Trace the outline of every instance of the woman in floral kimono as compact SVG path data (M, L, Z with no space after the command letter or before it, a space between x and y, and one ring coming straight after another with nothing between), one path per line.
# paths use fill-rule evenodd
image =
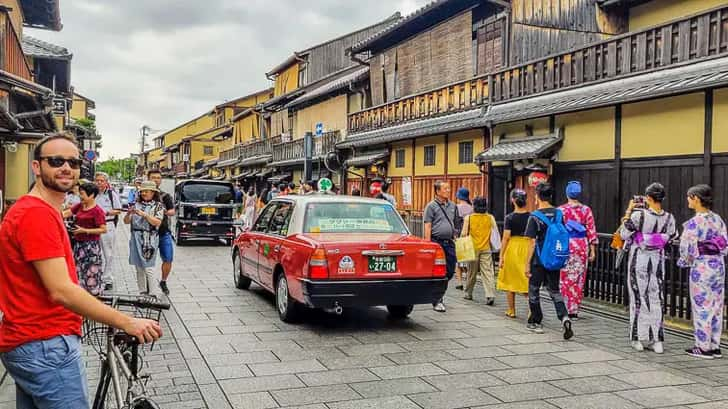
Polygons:
M713 200L711 187L707 185L697 185L689 189L687 194L688 206L695 211L695 216L684 224L684 230L680 240L680 258L677 265L690 268L689 286L694 326L695 346L686 350L689 355L700 358L709 359L722 357L719 347L721 338L723 317L725 276L726 272L724 257L728 254L728 236L725 223L719 215L711 211Z
M654 183L647 187L645 194L639 202L631 201L625 215L620 233L623 239L627 241L629 248L628 275L628 290L630 305L630 324L629 335L632 347L638 351L643 351L645 346L660 354L664 352L663 303L665 260L665 248L676 233L676 223L673 215L663 210L662 203L666 196L664 186L658 183Z
M156 254L159 242L158 229L162 222L165 209L160 200L160 192L155 183L150 181L146 181L141 184L136 202L129 209L124 218L124 223L131 224L129 263L136 268L138 286L140 294L156 294L157 283L160 282L155 277Z
M593 262L596 256L597 233L591 208L583 204L579 201L582 191L582 184L577 181L572 181L567 184L566 191L568 202L560 207L564 216L564 222L570 235L570 257L565 267L560 272L560 290L565 302L570 319L574 320L578 318L578 311L583 299L583 291L589 262Z

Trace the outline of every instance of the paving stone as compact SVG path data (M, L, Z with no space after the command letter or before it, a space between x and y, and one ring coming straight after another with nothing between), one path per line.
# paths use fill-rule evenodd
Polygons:
M228 397L234 409L261 409L276 408L279 406L268 392L255 392L257 393L237 394L228 396Z
M268 363L279 362L279 359L270 351L260 351L256 352L249 352L220 354L210 354L206 355L206 361L211 366L221 366L240 365L264 363Z
M609 361L622 360L623 357L609 352L597 349L590 349L586 350L555 353L552 355L563 359L572 363L579 363L592 362Z
M251 377L255 375L244 365L235 365L233 366L217 366L211 367L211 370L214 375L214 378L219 380L226 379L230 379Z
M417 339L425 341L430 340L450 340L460 338L469 338L473 336L466 333L461 330L449 329L450 330L442 329L438 329L436 330L430 330L424 331L410 332L409 334L417 338Z
M690 393L697 395L710 400L718 400L723 399L728 397L728 386L711 386L699 384L692 384L688 385L677 386L678 388Z
M216 384L211 384L207 385L200 385L200 393L208 408L223 409L231 408L226 396L220 387Z
M413 394L427 392L433 392L438 391L433 386L418 378L404 378L400 379L396 379L356 383L349 385L362 396L366 398L373 398L389 396Z
M456 340L457 343L462 345L466 347L478 347L497 346L501 346L510 345L514 343L512 340L507 339L503 337L476 337L472 338L465 338Z
M219 383L227 395L253 392L268 391L283 389L299 388L305 386L301 380L294 375L275 375L271 376L265 376L237 379L221 380Z
M541 400L533 401L518 402L498 404L481 406L474 407L471 409L558 409L557 407L550 404L546 402Z
M421 341L400 343L399 345L409 351L440 351L450 349L455 349L462 348L462 346L453 340L447 339L437 339L439 340Z
M476 347L459 349L449 350L446 352L460 359L485 358L502 356L513 355L514 353L502 347L492 346L490 347Z
M493 403L498 403L498 400L478 389L461 389L439 392L425 393L410 395L408 397L424 409L453 409Z
M327 386L311 387L305 388L289 389L271 392L275 399L281 406L302 405L317 403L343 401L361 399L361 396L347 385L329 385Z
M585 395L548 399L548 402L562 409L638 409L643 407L633 402L611 393L600 393L602 394Z
M595 376L593 377L585 377L577 379L558 380L550 381L551 384L576 395L592 394L597 393L610 392L633 389L634 385L606 376ZM561 372L561 367L558 368Z
M352 369L333 370L322 372L315 372L299 374L298 377L308 386L318 386L340 384L347 384L357 382L362 382L378 380L377 376L365 369L359 368Z
M728 408L728 400L724 400L722 401L710 402L706 403L691 405L688 407L691 409L723 409Z
M257 376L299 373L317 371L326 371L325 367L315 360L303 360L299 361L292 361L273 363L252 364L248 365L251 371Z
M333 370L335 369L362 368L384 366L392 365L394 362L381 355L362 355L360 356L356 356L341 358L325 358L327 357L318 358L318 361L328 368Z
M650 371L648 372L632 373L612 375L617 379L631 384L640 388L646 388L662 386L670 386L694 383L695 381L684 377L675 375L668 372L660 371Z
M557 367L558 371L575 378L582 377L617 374L626 372L626 370L618 367L608 362L591 362L588 363L561 365Z
M366 355L378 355L390 353L407 352L400 346L393 343L385 343L383 344L369 344L359 345L341 346L338 348L347 355L351 356Z
M386 358L398 364L428 363L445 360L453 360L457 357L455 357L449 353L442 351L416 351L418 352L413 352L389 354L385 354Z
M326 405L331 409L420 409L417 405L405 397L401 396L396 397L385 397L369 399L357 400L346 402L330 403Z
M693 404L706 402L706 399L678 388L671 386L662 387L624 391L615 393L624 398L644 406L654 408L666 406L683 405Z
M376 375L383 379L392 379L424 376L445 374L446 372L442 369L430 363L424 363L422 364L411 364L395 366L378 367L369 369Z
M508 368L508 366L492 358L479 358L475 359L456 360L448 361L442 361L435 363L440 367L451 373L478 372L495 370Z
M535 367L531 368L526 368L492 371L490 374L510 384L519 384L535 382L555 380L568 378L569 377L552 368L546 367Z
M498 357L494 359L505 364L513 368L518 368L538 366L551 366L555 365L568 364L569 362L550 354L534 354L530 355L525 355L519 356L515 355Z
M514 385L495 386L482 388L482 390L495 397L501 401L506 402L524 401L551 398L569 396L569 393L557 387L545 382L530 383Z
M505 383L501 380L483 372L473 372L457 374L432 376L424 377L423 379L441 391L445 391L459 389L463 389L487 387L491 386L504 385Z

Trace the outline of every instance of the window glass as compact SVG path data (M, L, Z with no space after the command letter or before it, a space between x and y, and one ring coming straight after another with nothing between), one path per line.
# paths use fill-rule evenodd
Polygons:
M279 203L277 209L272 214L268 231L268 233L284 236L287 236L290 222L294 207L292 203L282 202L284 203Z
M278 206L278 203L271 203L263 209L262 213L259 216L254 224L253 231L258 232L267 232L270 221L275 211Z
M405 150L403 149L397 149L395 155L395 167L398 168L404 168L405 166Z
M210 183L199 182L195 183L188 183L183 186L181 193L181 198L183 202L200 203L204 203L227 204L232 202L234 197L234 191L231 184Z
M307 206L303 232L308 233L392 233L407 234L408 231L401 218L391 204L369 203L312 203Z
M464 141L459 143L459 147L458 151L459 155L459 164L464 164L473 163L473 141Z
M435 164L436 152L436 146L434 145L424 146L424 166L434 166Z

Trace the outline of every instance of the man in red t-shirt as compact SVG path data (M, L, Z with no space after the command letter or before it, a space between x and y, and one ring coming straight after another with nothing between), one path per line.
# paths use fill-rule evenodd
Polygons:
M78 180L81 161L75 141L64 134L53 134L42 141L35 147L32 168L37 181L29 194L21 197L7 213L0 227L0 308L4 315L0 327L0 360L16 382L16 404L18 408L57 408L88 409L87 383L80 351L80 340L82 316L120 329L136 337L142 342L150 342L161 337L161 328L156 321L132 318L102 303L79 286L69 239L60 212L66 194Z

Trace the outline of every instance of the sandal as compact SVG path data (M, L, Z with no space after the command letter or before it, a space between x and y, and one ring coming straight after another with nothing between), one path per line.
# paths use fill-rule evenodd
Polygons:
M505 311L505 315L510 318L516 318L516 314L515 310L509 309Z

